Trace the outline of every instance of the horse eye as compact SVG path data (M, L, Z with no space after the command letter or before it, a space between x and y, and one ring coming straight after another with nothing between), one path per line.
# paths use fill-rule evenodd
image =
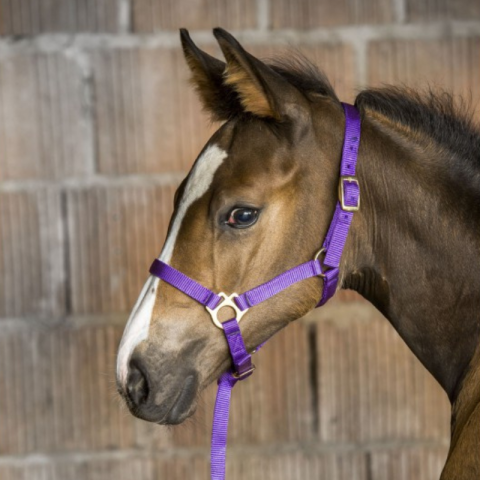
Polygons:
M228 216L228 220L226 222L227 225L233 228L247 228L255 224L258 218L258 210L250 208L236 208L231 211Z

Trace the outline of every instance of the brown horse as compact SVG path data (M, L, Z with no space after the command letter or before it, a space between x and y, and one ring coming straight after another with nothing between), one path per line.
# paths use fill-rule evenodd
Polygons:
M357 171L361 192L361 209L354 217L341 264L341 287L356 290L383 313L414 353L447 392L452 405L452 432L450 452L441 479L480 479L480 133L475 130L469 117L455 109L450 95L425 94L394 88L364 90L355 100L362 117L362 134ZM304 59L266 64L246 52L230 34L217 28L215 33L227 64L199 50L184 30L181 35L185 56L203 105L215 119L224 122L208 142L175 195L175 209L160 259L216 292L243 292L311 258L322 244L335 206L344 127L343 109L327 79ZM231 365L226 340L202 306L164 282L150 276L131 315L119 349L117 372L118 387L134 416L164 424L178 424L195 412L197 394ZM240 324L248 349L252 349L289 323L314 308L322 294L322 280L313 277L295 285L248 312Z

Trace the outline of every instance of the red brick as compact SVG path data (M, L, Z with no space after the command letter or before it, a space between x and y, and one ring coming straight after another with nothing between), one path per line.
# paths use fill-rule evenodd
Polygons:
M181 27L191 29L209 29L218 26L228 29L254 29L257 24L257 2L253 0L234 0L226 2L219 2L215 0L132 0L133 31L140 33L150 33L163 30L177 30Z
M64 240L62 226L60 198L59 192L52 189L42 189L35 191L0 193L0 317L31 316L38 318L57 318L65 313L65 283Z
M372 86L384 84L404 84L419 88L425 88L430 85L435 88L442 88L463 96L467 100L471 99L473 105L477 105L477 116L479 112L480 92L476 87L480 82L480 36L469 38L454 38L442 40L396 40L372 42L369 47L368 59L369 63L369 81Z
M394 450L376 451L371 454L371 480L411 480L415 479L430 480L438 480L446 460L448 449L446 446L442 447L405 447Z
M187 171L212 133L208 117L201 113L200 105L193 90L188 83L189 74L180 49L146 49L128 49L102 50L93 54L93 60L95 80L96 114L98 141L97 149L100 173L130 173L137 172L150 173L170 171Z
M98 187L82 189L74 189L67 192L67 207L69 250L70 294L72 311L76 313L96 313L129 312L138 297L141 289L148 276L148 269L153 258L158 255L163 244L173 205L173 195L175 187L170 185L164 186L143 185L131 187Z
M364 0L358 1L346 0L323 2L319 2L312 0L302 0L294 2L287 0L270 0L270 15L272 28L285 28L308 29L345 25L393 23L394 17L393 0Z
M315 314L319 319L317 334L320 438L321 442L367 442L418 439L425 440L446 441L449 437L450 409L447 397L438 384L414 356L388 322L370 304L338 304L323 308Z
M449 21L454 20L476 20L480 19L480 3L476 0L437 0L433 2L427 1L407 0L406 5L406 20L409 22L433 22L441 20Z
M35 35L43 33L67 33L90 32L113 32L118 31L118 6L119 0L43 0L39 2L33 2L29 0L0 0L0 35Z
M91 149L86 138L84 125L81 74L77 64L60 53L26 53L9 57L0 61L0 146L2 158L2 167L0 171L0 180L19 179L55 179L84 174L89 170L87 159Z

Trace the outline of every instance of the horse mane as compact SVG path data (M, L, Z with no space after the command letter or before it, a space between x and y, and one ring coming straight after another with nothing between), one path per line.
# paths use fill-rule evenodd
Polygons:
M379 88L370 88L359 93L354 104L362 111L369 109L374 110L389 118L406 126L415 131L423 132L443 148L451 152L452 157L464 159L471 162L478 170L480 166L480 131L474 120L474 112L471 106L463 99L443 90L434 90L430 88L422 92L405 86L387 86Z
M278 57L267 60L266 64L304 94L315 93L332 98L339 102L334 89L330 83L326 75L313 63L300 52L296 51L286 56Z
M414 131L422 132L431 138L443 148L450 153L452 159L464 159L470 164L473 171L480 173L480 130L474 118L474 111L470 103L460 97L443 90L435 90L429 87L424 91L419 91L406 86L385 86L378 88L369 88L362 91L356 96L355 105L361 112L369 109L379 112L387 117L408 127ZM305 94L316 93L329 97L339 102L334 90L325 74L319 70L317 66L299 52L295 51L291 54L268 61L269 66Z

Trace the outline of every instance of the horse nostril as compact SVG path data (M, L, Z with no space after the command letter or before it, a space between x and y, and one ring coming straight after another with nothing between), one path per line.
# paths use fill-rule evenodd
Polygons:
M142 371L136 365L131 363L127 380L127 390L128 396L135 406L138 406L146 401L149 391L148 382L146 377Z

